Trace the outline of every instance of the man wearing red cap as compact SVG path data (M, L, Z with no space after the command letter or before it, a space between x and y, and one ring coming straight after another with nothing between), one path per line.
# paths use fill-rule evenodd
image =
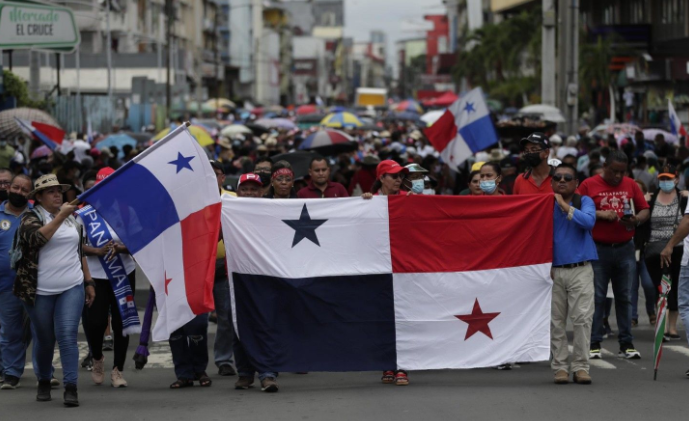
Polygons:
M246 173L241 176L237 188L237 197L251 197L258 198L262 197L262 192L263 186L261 178L256 174L250 173Z

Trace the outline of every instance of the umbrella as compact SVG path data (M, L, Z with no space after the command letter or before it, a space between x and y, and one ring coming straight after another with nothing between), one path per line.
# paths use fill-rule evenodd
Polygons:
M192 125L188 127L188 129L192 135L202 147L206 147L215 143L214 141L207 131L201 127L196 125ZM153 142L157 141L161 139L168 134L172 130L169 128L167 128L158 133L152 140Z
M323 155L331 155L343 152L351 151L356 149L358 145L351 136L339 130L326 129L320 130L310 135L303 141L299 147L302 150L311 150L319 153Z
M335 106L333 106L328 110L330 114L331 113L345 112L348 110L347 107L339 105Z
M265 110L280 114L284 112L285 108L279 105L270 105L272 106L265 107Z
M136 148L137 143L136 139L126 134L122 133L112 134L97 143L97 149L109 148L113 146L117 147L119 151L120 158L124 157L122 150L124 145L129 145Z
M269 133L270 131L269 129L261 125L253 123L246 123L245 126L251 130L254 134L254 135L259 136L266 133Z
M659 134L662 134L667 142L673 144L679 144L679 138L675 135L671 133L664 130L658 129L644 129L643 132L645 140L654 141L656 136Z
M222 136L231 137L242 134L251 134L253 133L251 129L243 125L237 124L232 124L222 129L221 134Z
M635 132L641 130L638 126L631 124L602 124L597 126L590 132L588 134L589 137L596 137L602 138L613 133L619 144L625 138L629 136L633 136Z
M519 114L526 115L532 114L533 115L540 115L542 120L548 121L556 123L562 123L566 122L566 120L559 109L553 106L542 104L537 104L535 105L531 105L524 107L519 110Z
M297 151L273 156L272 159L275 162L282 160L284 160L290 163L296 179L302 178L308 175L308 171L313 158L320 155L318 153L311 151Z
M236 104L230 100L225 98L213 98L215 99L210 99L203 104L203 105L213 109L223 108L232 109L236 109Z
M60 128L59 123L49 114L41 110L29 108L15 108L0 112L0 137L11 139L22 136L23 132L21 128L16 123L15 117L23 120L48 124L55 127Z
M363 124L354 114L346 112L339 112L335 113L332 113L328 115L321 121L321 125L328 127L339 128L352 128L359 127Z
M415 101L411 100L405 100L393 106L393 111L405 112L405 111L409 112L422 113L423 109L419 103Z
M199 103L195 101L190 101L186 103L186 110L189 111L194 112L198 112L200 111L204 113L209 113L214 112L217 110L212 106L208 106L207 103L204 103L199 106Z
M442 95L425 102L423 104L442 107L448 107L460 98L452 92L447 92Z
M445 110L434 110L426 113L420 117L420 120L424 121L429 126L436 122L445 112Z
M50 148L45 145L42 145L37 148L31 153L30 158L30 159L34 159L43 158L49 156L51 152Z
M420 116L416 113L412 112L394 112L387 115L386 120L391 121L397 120L402 121L411 121L416 122L420 120Z
M297 127L296 126L295 123L288 119L282 118L275 118L271 119L265 118L261 118L263 119L256 120L255 124L263 126L267 128L274 128L291 130Z
M144 313L144 317L142 327L142 331L140 335L140 343L135 352L133 359L135 362L135 368L138 370L142 370L148 361L149 352L148 347L151 330L152 317L153 309L156 305L155 294L152 286L149 291L149 295L146 308Z
M654 382L656 379L659 365L662 354L662 347L665 330L666 321L667 297L672 286L672 279L669 273L669 268L664 268L660 288L660 292L657 304L657 317L655 327L654 350Z
M153 135L150 133L142 133L136 132L126 131L123 133L133 138L140 144L144 144L149 142Z
M318 107L315 105L309 104L307 105L303 105L299 106L296 110L296 114L299 115L305 115L318 113L319 111Z

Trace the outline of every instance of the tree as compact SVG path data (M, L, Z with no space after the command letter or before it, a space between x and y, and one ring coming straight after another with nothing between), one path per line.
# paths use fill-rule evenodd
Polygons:
M17 102L17 107L25 107L42 109L46 109L47 105L47 101L35 101L30 98L27 83L14 73L8 70L4 70L3 74L4 76L4 92L2 96L4 98L11 97L15 97Z

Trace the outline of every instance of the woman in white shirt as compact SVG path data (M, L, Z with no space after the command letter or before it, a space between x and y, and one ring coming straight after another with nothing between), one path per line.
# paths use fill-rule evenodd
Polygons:
M34 190L28 195L35 200L35 208L23 215L19 229L19 246L22 253L16 264L17 271L14 292L23 302L35 329L36 372L39 382L37 396L37 401L50 401L52 362L56 339L58 344L63 368L64 402L65 406L78 406L77 384L78 374L78 356L77 336L79 322L84 304L90 306L95 297L95 289L82 248L82 228L72 215L75 205L63 204L63 193L69 186L60 184L54 174L41 176L34 184Z

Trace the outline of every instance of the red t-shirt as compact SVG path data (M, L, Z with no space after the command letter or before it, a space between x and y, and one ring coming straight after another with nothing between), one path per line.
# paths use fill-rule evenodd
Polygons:
M514 182L513 193L514 195L527 194L553 194L551 183L552 176L548 174L548 177L544 179L540 186L537 186L532 175L527 178L525 178L523 174L519 174Z
M601 211L614 210L621 218L624 213L624 206L625 200L630 201L630 207L633 202L632 210L636 214L642 210L650 208L642 192L636 182L632 178L624 177L621 183L617 186L611 186L599 175L588 178L580 185L578 190L581 195L585 195L591 197L595 204L597 211ZM609 243L621 243L629 241L633 238L635 230L628 231L625 226L619 223L619 221L611 222L598 219L592 231L593 237L596 242Z

